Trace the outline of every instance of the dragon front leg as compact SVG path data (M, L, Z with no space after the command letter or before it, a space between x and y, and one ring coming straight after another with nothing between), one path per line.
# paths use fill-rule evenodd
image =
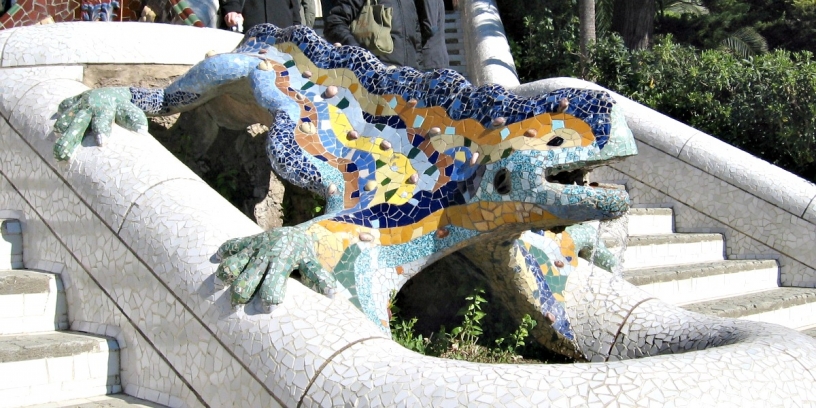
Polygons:
M111 133L113 123L134 131L147 130L147 115L152 116L166 115L185 111L200 105L218 95L222 87L243 79L257 64L259 58L243 55L225 54L211 57L204 60L166 88L157 88L119 87L92 89L65 100L59 106L54 129L60 136L54 147L55 157L59 160L68 160L80 144L88 128L95 137L98 145L103 145Z
M329 296L333 296L337 284L333 275L322 267L315 250L317 243L311 234L301 226L279 228L253 236L233 239L223 244L218 251L221 262L215 275L222 281L231 285L232 300L233 304L244 304L249 302L254 293L258 291L265 310L270 311L285 298L287 278L295 269L299 270L308 285Z

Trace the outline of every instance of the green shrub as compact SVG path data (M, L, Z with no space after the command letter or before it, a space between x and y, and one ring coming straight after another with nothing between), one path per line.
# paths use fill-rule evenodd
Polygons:
M674 42L671 36L660 37L649 50L629 51L617 35L601 36L591 51L592 59L585 79L597 83L722 140L811 181L816 181L816 122L816 64L811 53L777 50L748 58L740 58L725 49L702 50ZM514 56L522 83L557 76L579 77L580 69L577 48L577 21L571 20L557 24L551 14L544 13L537 17L526 17L527 36L514 42Z

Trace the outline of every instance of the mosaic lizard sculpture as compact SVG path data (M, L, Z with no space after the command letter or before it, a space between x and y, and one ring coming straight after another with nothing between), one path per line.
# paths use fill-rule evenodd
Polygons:
M109 134L113 120L132 131L146 128L146 115L162 115L189 110L225 93L248 106L242 113L270 126L267 149L274 171L282 178L326 197L326 214L297 226L274 229L254 236L229 240L219 250L218 278L230 285L234 304L247 304L256 290L266 309L283 302L289 273L298 268L304 281L320 292L346 297L387 332L389 295L432 262L467 246L508 284L498 290L518 293L564 341L572 337L560 298L569 269L577 264L577 250L592 246L594 234L582 225L559 233L543 231L588 220L614 218L628 210L628 196L622 191L582 185L585 169L636 153L634 140L612 98L602 91L565 89L531 98L519 97L497 85L474 87L452 69L422 73L411 68L386 66L362 48L330 45L308 28L261 25L250 30L234 52L208 57L165 89L111 88L91 90L62 102L54 129L62 135L53 148L57 159L68 160L89 127L101 145Z

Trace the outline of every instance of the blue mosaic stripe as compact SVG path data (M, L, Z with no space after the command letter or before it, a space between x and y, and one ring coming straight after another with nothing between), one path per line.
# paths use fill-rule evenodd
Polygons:
M166 94L164 89L150 89L146 88L130 87L129 89L132 95L131 102L142 110L148 115L162 115L176 112L178 108L192 104L200 98L199 94L191 92L178 91Z
M291 120L285 112L279 110L268 133L267 152L273 168L278 175L295 184L319 194L323 194L321 171L309 160L311 156L305 153L295 141L294 134L295 122Z
M323 69L347 68L354 72L361 84L369 93L382 95L389 94L400 95L404 100L417 99L418 107L442 106L455 121L470 118L478 121L484 126L489 126L495 117L505 117L508 125L544 113L556 113L561 98L566 98L571 102L565 112L588 122L595 135L599 148L604 148L611 130L610 112L614 102L606 92L589 90L565 89L556 91L533 98L527 98L516 95L495 84L474 87L458 73L452 70L442 70L426 73L422 73L410 67L386 67L374 55L359 47L336 47L328 43L306 27L297 26L281 29L268 24L252 27L236 51L240 53L256 53L267 46L287 42L295 43L316 66Z
M522 254L525 262L530 271L534 276L536 280L538 291L538 296L541 307L540 310L543 316L550 312L556 319L552 326L556 331L571 340L574 340L574 335L565 310L563 304L555 299L544 274L540 266L539 260L525 248L522 241L517 240L515 245ZM550 260L540 260L547 263Z
M345 211L333 218L334 221L343 222L373 228L390 228L411 225L439 210L453 206L467 204L462 191L467 189L460 188L460 182L450 181L433 192L421 191L412 198L418 201L418 205L407 203L399 205L386 203L378 204L370 208L365 208L361 196L361 210L358 205L355 209Z

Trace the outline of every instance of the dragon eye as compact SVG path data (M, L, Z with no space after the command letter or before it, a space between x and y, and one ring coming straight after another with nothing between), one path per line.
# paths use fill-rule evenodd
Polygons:
M510 193L511 187L510 172L506 169L501 169L495 174L493 182L495 191L502 195Z
M546 145L556 147L562 145L564 141L564 140L562 137L556 136L548 141Z

